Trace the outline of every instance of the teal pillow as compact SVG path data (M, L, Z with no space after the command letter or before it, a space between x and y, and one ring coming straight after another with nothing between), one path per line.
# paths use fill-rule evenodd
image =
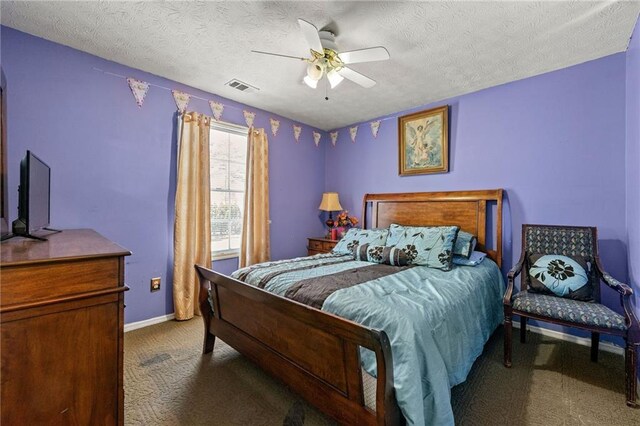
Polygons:
M390 246L385 246L366 244L358 246L354 251L355 259L356 260L374 263L385 264L393 266L404 266L408 265L408 259L405 252L398 248Z
M414 227L392 224L389 229L389 235L386 246L394 246L405 251L410 264L416 264L441 269L446 271L451 270L454 244L459 230L459 226L421 227Z
M584 258L580 257L571 257L560 255L553 255L533 254L529 256L529 284L531 292L543 293L576 300L589 301L593 301L592 290L589 280L588 265Z
M464 231L459 231L455 243L453 253L455 255L464 257L468 258L474 250L476 246L477 242L476 237L471 234Z
M352 254L354 249L359 245L364 244L380 245L385 246L389 232L388 229L365 230L358 228L351 228L338 242L335 246L332 252L338 254Z

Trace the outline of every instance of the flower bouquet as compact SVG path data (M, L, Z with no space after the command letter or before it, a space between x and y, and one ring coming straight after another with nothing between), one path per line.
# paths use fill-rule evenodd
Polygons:
M331 231L332 239L337 239L343 237L347 229L354 226L358 224L359 222L358 218L354 216L350 216L348 211L342 211L336 218L334 227Z

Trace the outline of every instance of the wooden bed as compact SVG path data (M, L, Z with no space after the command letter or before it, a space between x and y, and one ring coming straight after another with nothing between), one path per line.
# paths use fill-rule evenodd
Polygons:
M384 331L371 329L322 311L276 295L200 266L196 266L200 281L199 302L205 329L203 353L212 352L216 336L290 387L313 405L340 423L351 425L399 425L405 423L394 396L392 358L389 340ZM500 267L502 260L502 189L490 190L422 193L366 194L363 201L363 226L370 222L370 228L386 227L393 223L404 225L458 225L461 229L477 236L479 250L485 251ZM376 353L378 375L376 385L375 412L365 406L359 351L359 345ZM494 248L487 248L488 235L493 235ZM495 203L495 215L491 214L491 203ZM209 300L209 292L212 297L213 310Z

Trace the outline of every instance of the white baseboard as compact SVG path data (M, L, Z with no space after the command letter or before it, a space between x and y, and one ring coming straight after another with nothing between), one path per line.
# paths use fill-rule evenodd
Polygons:
M586 346L591 346L591 338L580 337L561 332L540 327L539 326L527 325L527 330L538 334ZM613 344L609 342L600 341L599 345L599 349L608 352L620 355L624 355L624 348ZM516 319L513 323L513 328L520 329L520 322Z
M160 316L144 320L126 324L124 326L124 332L126 332L142 328L156 324L172 320L173 320L175 316L172 312L172 314Z

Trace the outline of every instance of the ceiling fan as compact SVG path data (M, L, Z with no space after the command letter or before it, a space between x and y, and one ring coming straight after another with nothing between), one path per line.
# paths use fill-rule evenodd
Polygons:
M344 78L348 79L365 88L370 88L377 84L374 80L345 66L349 64L386 60L390 58L389 54L386 48L380 46L339 53L335 40L335 35L329 31L320 31L312 24L302 19L298 19L298 23L310 49L311 57L307 58L260 51L251 50L255 53L296 59L308 62L307 71L304 81L308 86L314 89L325 74L332 89L342 82Z

